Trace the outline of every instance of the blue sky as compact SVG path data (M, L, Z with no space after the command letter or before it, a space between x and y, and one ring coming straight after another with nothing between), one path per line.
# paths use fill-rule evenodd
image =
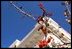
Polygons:
M9 2L10 1L2 1L1 4L1 46L2 48L6 48L10 46L8 45L10 45L17 39L22 40L28 33L29 32L34 28L34 26L37 22L26 16L21 14L21 13L17 11L15 7L12 6ZM52 18L57 22L59 23L61 27L62 27L66 30L71 34L71 33L70 30L71 32L71 28L70 24L68 24L65 20L65 18L63 14L65 8L63 8L65 7L61 5L61 1L45 1L47 2L44 1L42 2L47 11L53 12L53 16L50 17ZM39 2L37 1L18 1L16 2L15 0L15 4L20 7L21 5L23 7L23 11L24 9L25 11L30 13L36 18L42 14L42 12L40 8L38 6ZM23 19L22 16L25 16Z

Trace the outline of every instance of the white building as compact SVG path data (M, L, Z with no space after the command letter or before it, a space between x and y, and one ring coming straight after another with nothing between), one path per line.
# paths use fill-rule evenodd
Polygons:
M38 41L42 40L43 38L44 40L44 34L40 33L42 32L37 30L39 26L38 22L33 29L32 31L31 29L31 33L30 31L26 37L25 37L20 41L16 40L12 45L11 44L9 48L15 48L13 47L22 48L33 48L37 46ZM59 26L52 18L49 18L48 24L49 23L48 29L50 29L51 33L48 33L47 38L50 36L52 36L56 45L58 44L69 43L70 43L70 44L66 46L71 47L71 35L61 27L60 28L60 24ZM64 34L63 38L62 35L62 34ZM61 37L62 37L62 38L61 39ZM15 45L16 45L16 46L15 47Z

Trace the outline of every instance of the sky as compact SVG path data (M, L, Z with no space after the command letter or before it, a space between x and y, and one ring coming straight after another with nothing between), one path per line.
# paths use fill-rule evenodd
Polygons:
M3 48L7 48L17 39L22 40L34 27L37 22L33 20L33 19L22 14L18 11L17 10L16 8L9 3L9 1L1 1L1 47ZM66 18L63 14L63 13L65 9L65 7L61 5L61 1L42 1L42 2L44 6L48 12L52 12L54 14L50 17L54 20L62 27L71 34L71 28L70 24L68 24L65 20ZM39 3L39 1L14 1L14 2L18 7L22 6L23 8L22 9L27 12L31 14L36 18L42 14L42 10L40 9L38 5ZM23 17L24 15L24 19Z

